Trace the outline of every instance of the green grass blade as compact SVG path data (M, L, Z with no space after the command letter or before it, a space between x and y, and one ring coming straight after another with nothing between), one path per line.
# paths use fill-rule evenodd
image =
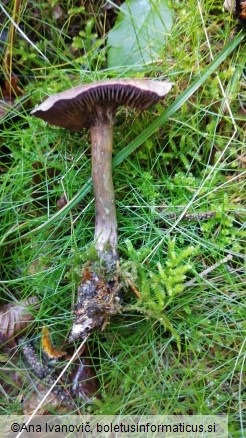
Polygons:
M225 46L223 50L217 55L207 69L202 73L200 77L196 78L190 85L173 103L169 108L168 108L157 118L139 135L130 143L115 156L113 160L113 168L119 164L125 159L145 141L165 122L191 97L194 93L206 80L211 74L215 72L218 67L230 54L238 45L244 38L245 34L241 33L235 39Z
M157 118L139 135L115 156L113 160L113 167L115 167L121 163L148 138L182 106L193 94L207 79L212 74L216 71L219 66L235 49L245 37L245 33L241 32L234 38L236 39L230 41L224 48L214 59L205 71L191 83L189 87L175 100L172 105L168 108ZM11 228L2 238L0 242L0 246L11 244L16 242L21 238L26 238L48 227L57 222L58 219L69 212L76 205L77 205L92 188L92 180L90 178L81 189L71 200L68 204L39 226L18 237L11 240L6 240L8 236L18 230L19 231L31 226L31 222L30 221L21 225L17 225L16 228Z

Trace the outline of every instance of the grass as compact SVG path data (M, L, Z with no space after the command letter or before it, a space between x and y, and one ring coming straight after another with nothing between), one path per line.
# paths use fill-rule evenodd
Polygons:
M114 180L116 196L121 264L143 298L139 300L128 286L124 296L125 312L113 318L103 333L95 333L89 341L87 354L91 359L98 378L100 395L91 406L79 398L73 412L91 412L97 414L228 414L230 435L243 437L243 426L245 351L245 293L243 281L244 205L243 157L245 117L242 110L242 99L245 85L243 35L231 37L235 24L231 16L222 12L220 1L203 4L192 1L175 4L176 20L164 54L158 62L147 67L148 75L152 77L169 77L176 84L164 104L143 114L120 110L115 130ZM71 309L75 299L82 268L93 240L94 222L94 208L90 180L90 158L89 139L86 132L73 134L46 124L29 116L29 109L52 93L83 81L118 75L117 71L108 71L105 61L105 35L101 31L102 19L96 10L93 15L101 43L97 58L90 51L72 54L68 49L70 42L66 35L70 28L66 20L62 32L40 7L36 7L41 25L30 33L31 19L27 8L21 12L25 32L52 63L47 65L27 41L13 42L13 69L24 77L25 96L19 99L23 106L16 111L13 107L2 121L1 148L1 302L6 303L37 295L40 301L34 323L25 336L35 341L37 355L41 354L41 330L44 325L49 327L55 345L62 345L69 332L72 320ZM37 382L23 356L11 354L1 359L1 411L6 414L21 412L23 404ZM186 266L186 278L180 279L181 288L168 290L166 280L162 281L159 266L174 280ZM185 221L185 213L200 213L214 210L215 216L205 220ZM61 210L57 211L56 201L65 193L69 203ZM172 252L180 270L173 273L170 267ZM17 371L20 376L17 384L9 382L8 377ZM42 33L44 25L51 38L45 39ZM67 361L61 361L57 366L61 372ZM206 275L201 275L209 266L213 269ZM176 213L176 218L169 217L168 213ZM191 245L194 250L184 254ZM77 14L71 11L70 20ZM26 111L22 102L28 102ZM83 55L83 62L77 59Z

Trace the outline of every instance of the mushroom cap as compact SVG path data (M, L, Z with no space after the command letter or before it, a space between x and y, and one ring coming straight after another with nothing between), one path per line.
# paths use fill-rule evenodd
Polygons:
M78 130L95 125L99 117L109 121L118 107L123 105L140 110L144 110L164 97L171 89L173 84L167 81L162 81L131 79L120 79L116 80L110 80L100 81L89 84L84 84L56 94L48 98L40 105L31 112L31 114L44 120L50 124L66 128L70 130Z

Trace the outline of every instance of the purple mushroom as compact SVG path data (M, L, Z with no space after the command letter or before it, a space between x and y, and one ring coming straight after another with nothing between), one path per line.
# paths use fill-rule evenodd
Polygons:
M32 111L32 115L41 118L50 124L66 128L73 131L77 131L83 128L89 128L91 137L92 165L92 176L95 199L95 226L94 241L99 260L104 264L106 272L110 272L114 275L118 258L117 245L117 225L115 199L112 175L112 161L113 129L116 112L119 106L125 106L142 111L161 100L171 89L173 84L167 81L162 81L131 79L115 79L95 82L91 84L84 84L56 94L50 97ZM100 308L96 309L97 319L93 313L88 314L88 305L91 309L93 300L98 300L100 293L98 285L100 281L100 274L91 269L92 280L86 279L79 288L77 308L75 312L77 316L72 332L71 339L85 336L95 328L103 325L105 321L105 313L111 314L103 305L100 315ZM110 287L108 287L106 294L102 299L104 305L110 298ZM87 311L81 310L81 306L85 309L87 305Z

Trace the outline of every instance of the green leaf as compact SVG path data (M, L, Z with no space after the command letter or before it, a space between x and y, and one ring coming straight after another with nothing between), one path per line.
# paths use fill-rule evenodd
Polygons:
M163 50L167 38L172 28L173 15L168 5L166 0L129 0L122 4L118 18L114 27L108 35L107 45L109 49L108 58L108 63L109 67L113 67L148 63L157 59Z

